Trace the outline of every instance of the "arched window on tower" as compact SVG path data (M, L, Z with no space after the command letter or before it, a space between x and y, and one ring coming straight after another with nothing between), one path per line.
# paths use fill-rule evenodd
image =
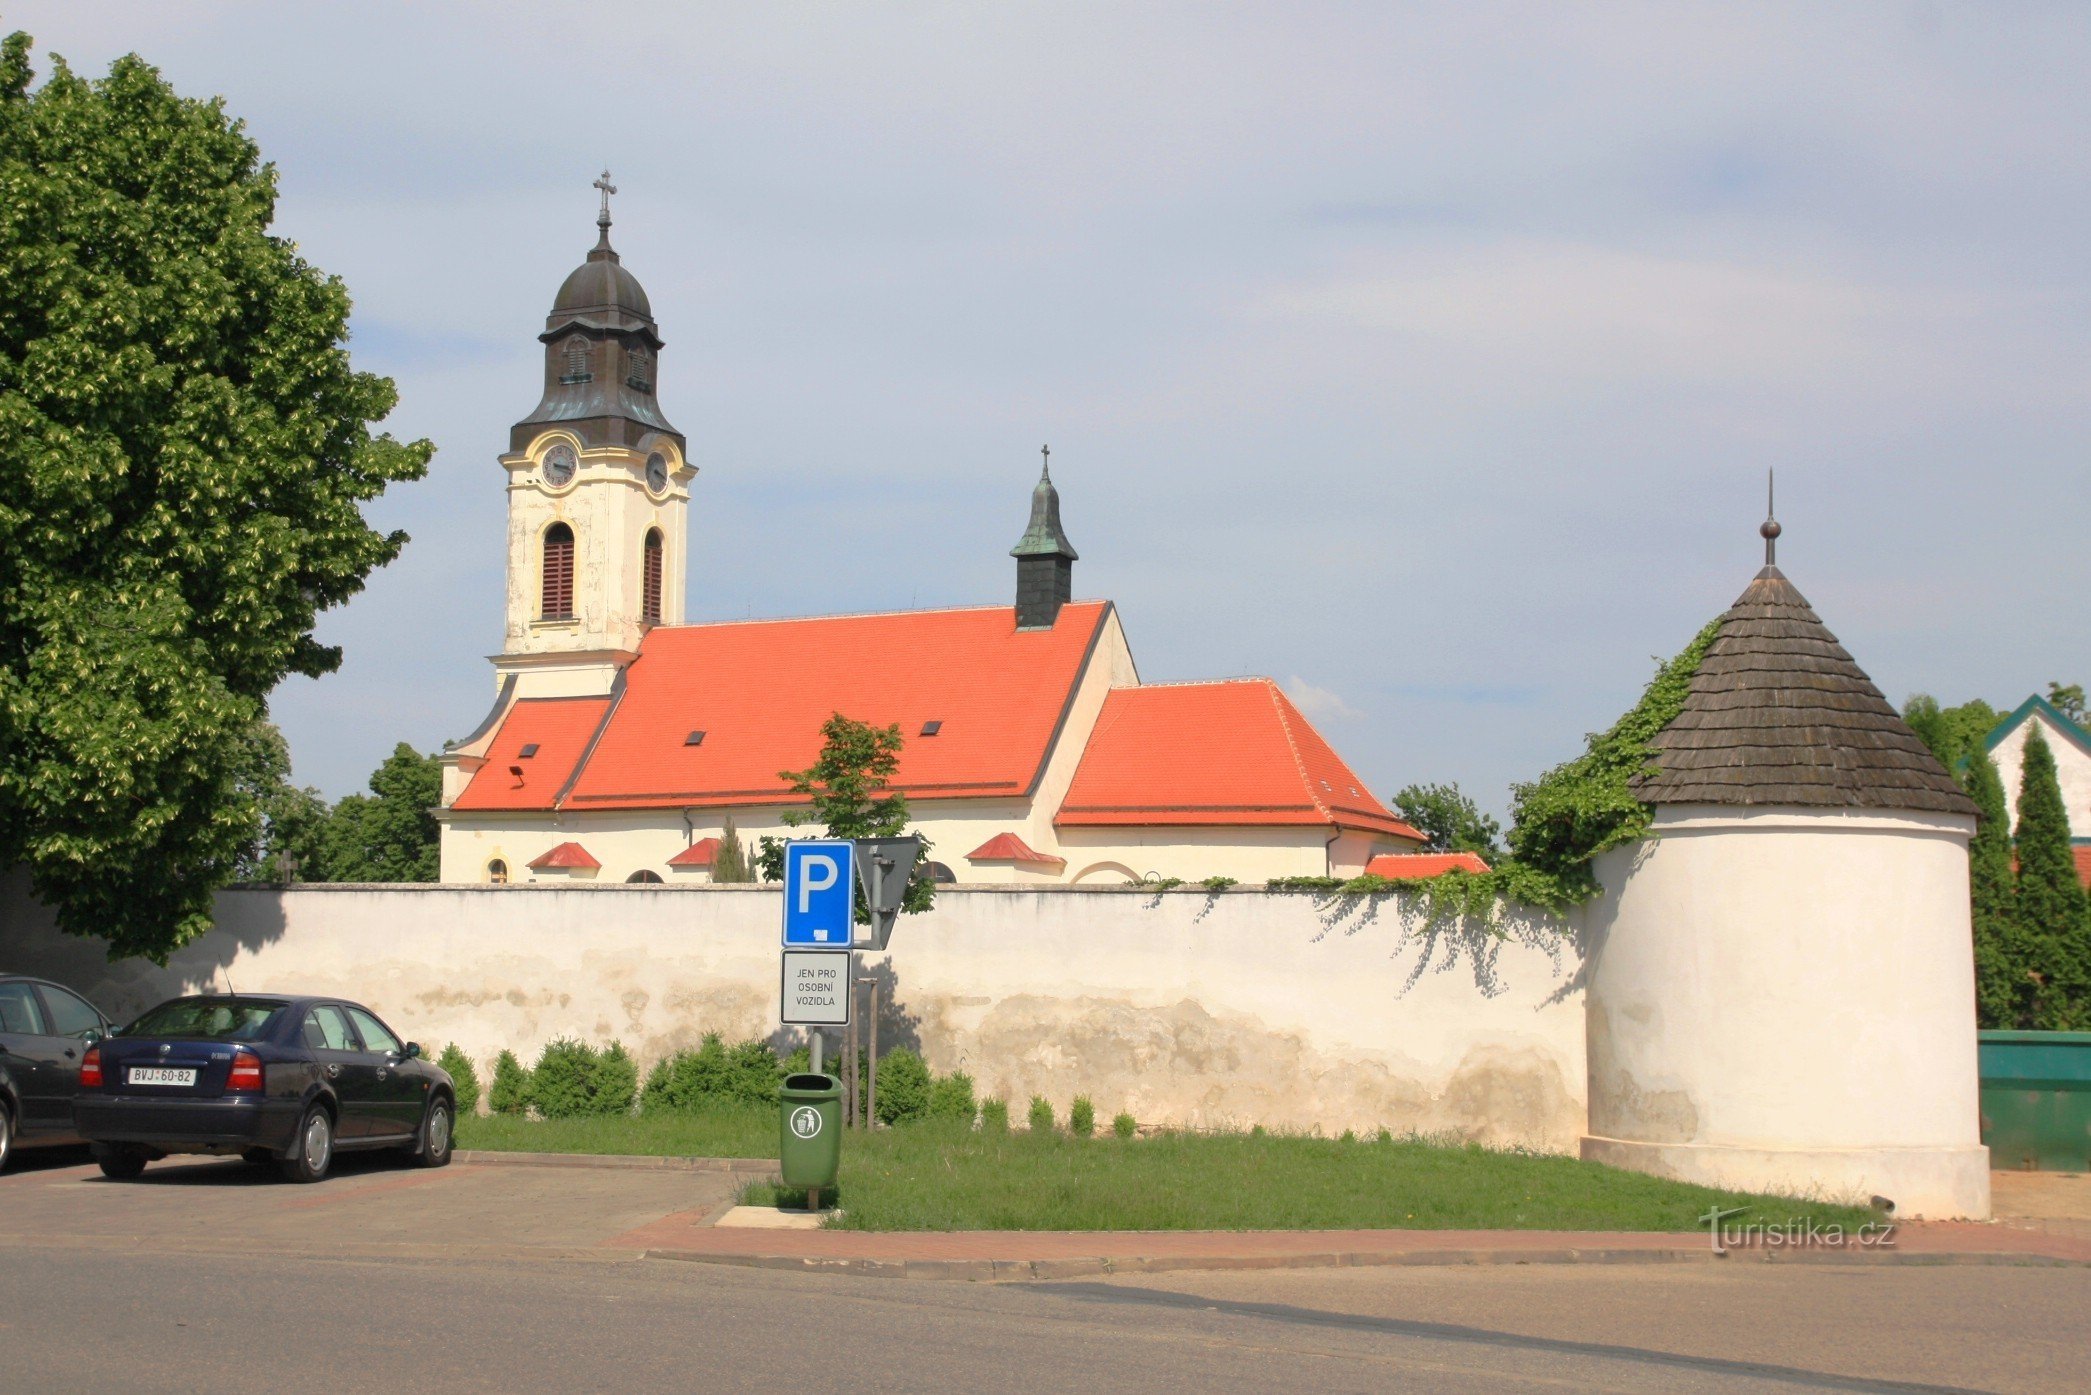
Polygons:
M589 361L590 355L589 341L583 336L575 335L567 341L563 347L564 371L559 381L566 384L586 383L592 380Z
M546 619L571 619L573 614L574 535L570 527L563 522L554 524L543 534L542 617Z
M644 541L642 618L645 623L658 624L662 618L663 556L663 536L658 528L648 530Z

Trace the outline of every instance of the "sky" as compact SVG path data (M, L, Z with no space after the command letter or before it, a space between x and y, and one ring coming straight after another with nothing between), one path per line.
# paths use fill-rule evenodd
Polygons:
M345 795L402 740L428 752L473 730L489 705L501 624L506 430L537 402L543 314L593 240L597 173L613 171L616 244L661 321L660 399L695 463L687 614L694 620L1008 602L1041 444L1050 443L1080 595L1117 601L1143 681L1273 675L1383 798L1407 783L1455 781L1491 810L1631 705L1654 668L1732 601L1761 563L1766 470L1777 469L1781 565L1886 694L2013 704L2052 681L2091 681L2085 623L2091 408L2091 8L2069 4L825 5L0 3L0 21L88 74L135 50L187 96L221 95L280 171L279 230L352 292L352 360L399 385L391 432L438 446L430 473L366 510L413 542L317 631L346 656L337 674L288 680L271 699L301 781Z

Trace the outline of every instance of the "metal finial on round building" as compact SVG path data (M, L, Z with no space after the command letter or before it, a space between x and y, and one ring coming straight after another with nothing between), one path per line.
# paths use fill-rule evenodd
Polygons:
M1775 516L1773 471L1767 470L1767 516L1759 531L1766 544L1765 567L1776 566L1775 553L1776 539L1781 535L1782 529Z

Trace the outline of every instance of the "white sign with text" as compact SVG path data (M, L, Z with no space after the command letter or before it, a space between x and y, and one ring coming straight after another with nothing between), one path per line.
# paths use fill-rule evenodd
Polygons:
M786 1025L828 1026L848 1024L850 1017L849 969L851 955L846 951L806 950L786 949L782 954L781 1022Z

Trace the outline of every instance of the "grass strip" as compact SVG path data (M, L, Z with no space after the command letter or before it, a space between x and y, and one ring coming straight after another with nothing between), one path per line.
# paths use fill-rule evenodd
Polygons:
M1450 1229L1688 1231L1699 1229L1709 1208L1748 1207L1741 1220L1855 1227L1881 1218L1862 1208L1698 1187L1563 1156L1405 1138L1353 1141L1292 1135L1172 1133L1129 1139L984 1132L953 1123L925 1122L847 1136L835 1202L845 1209L842 1228L879 1231L1020 1230ZM541 1122L504 1118L461 1121L458 1146L496 1150L706 1156L775 1157L780 1125L773 1109ZM744 1204L800 1206L803 1196L770 1180L743 1188Z

